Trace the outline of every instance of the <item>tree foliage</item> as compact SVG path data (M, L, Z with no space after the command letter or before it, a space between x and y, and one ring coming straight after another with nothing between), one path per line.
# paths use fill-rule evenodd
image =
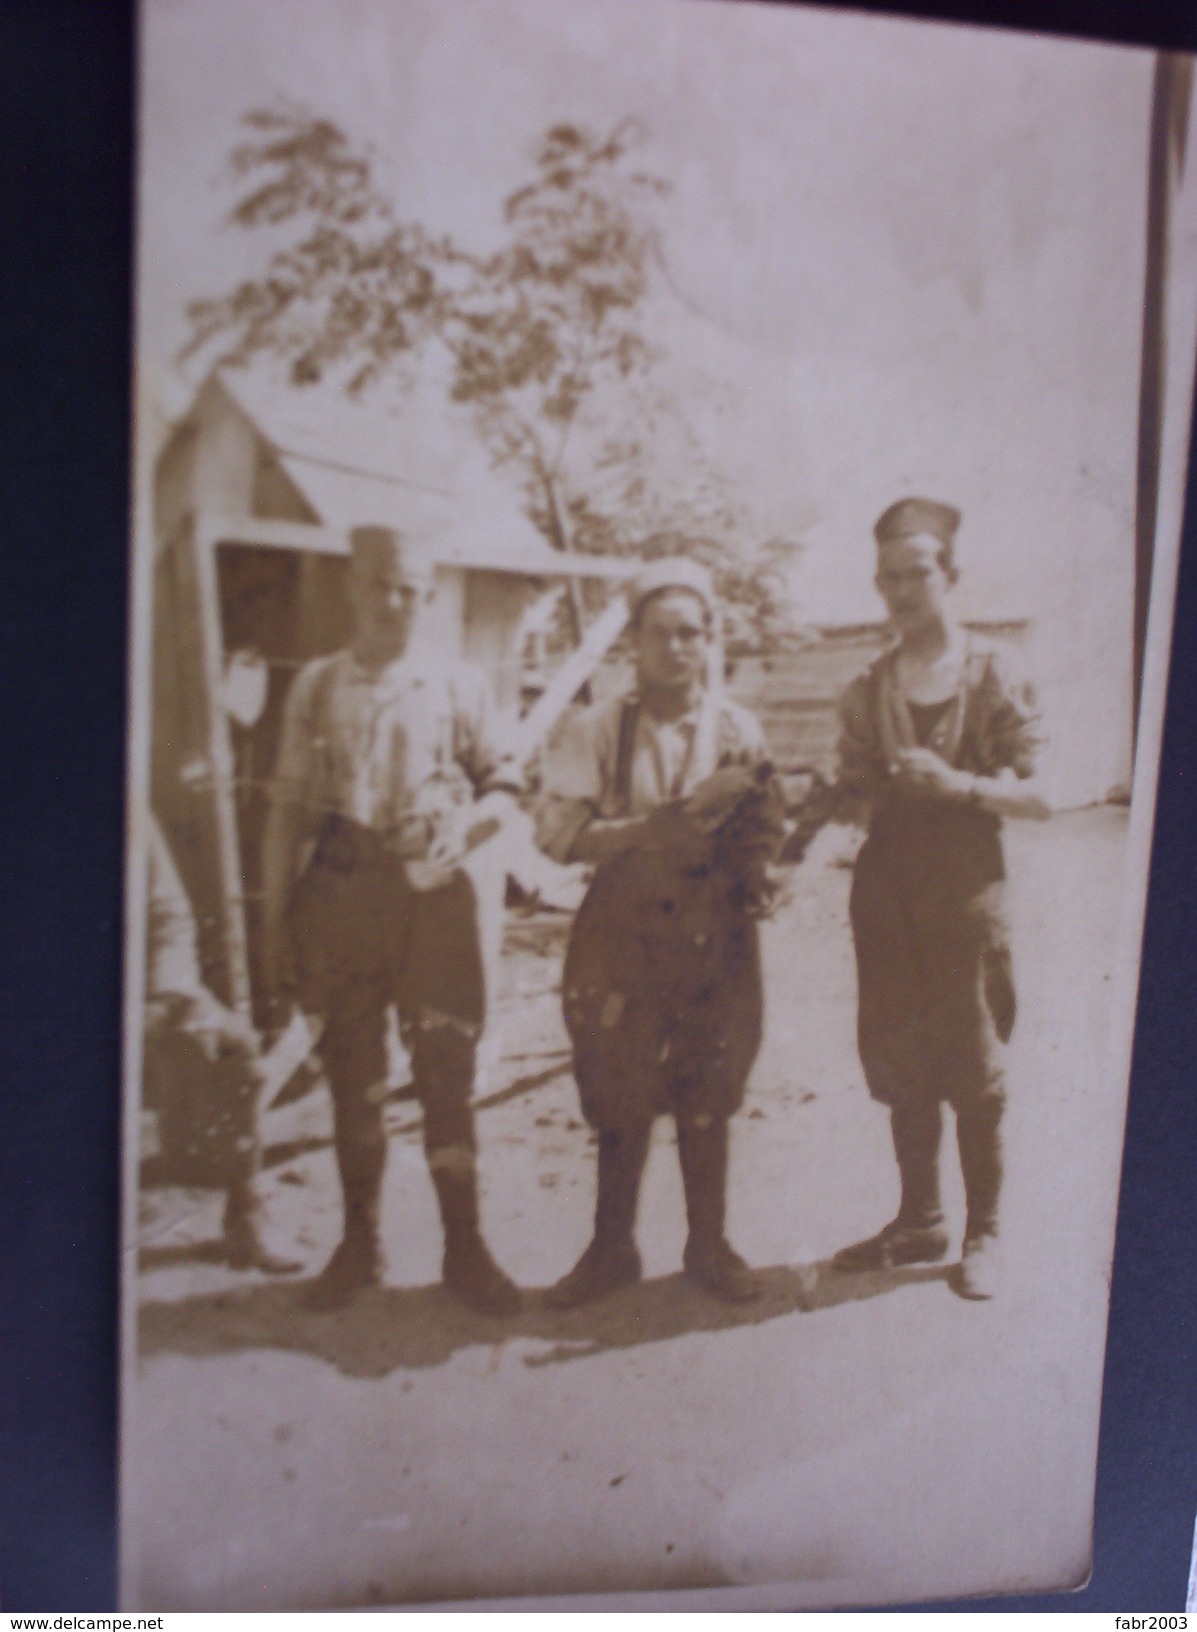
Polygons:
M573 125L551 128L537 149L532 180L511 195L505 203L506 243L492 255L462 258L464 277L445 311L441 335L455 363L451 395L471 408L496 457L520 468L530 514L556 548L572 545L569 449L581 416L600 396L643 376L653 357L641 320L652 244L652 229L645 205L664 191L664 183L635 169L629 161L637 139L634 127L624 126L602 139Z
M350 392L362 391L434 331L440 304L438 268L450 247L432 240L420 227L395 220L388 204L376 190L368 157L356 151L337 126L296 109L278 108L252 112L243 119L245 134L230 156L231 180L242 190L228 217L230 224L280 237L259 275L242 280L222 296L192 303L187 312L191 333L182 357L203 355L216 362L242 366L263 354L286 359L293 382L308 385L340 371Z
M657 251L654 208L668 188L636 162L643 134L629 121L604 136L570 123L550 128L534 152L530 178L505 200L501 243L483 253L398 219L378 187L374 164L335 125L301 110L280 108L251 112L229 162L237 195L230 224L262 234L268 248L262 272L189 309L191 336L185 354L241 365L262 354L285 359L293 382L336 379L352 394L397 377L428 348L439 348L451 399L469 412L493 459L516 471L529 515L555 549L653 555L679 549L709 563L749 638L779 639L787 626L787 571L798 545L755 538L748 512L661 383L646 318Z

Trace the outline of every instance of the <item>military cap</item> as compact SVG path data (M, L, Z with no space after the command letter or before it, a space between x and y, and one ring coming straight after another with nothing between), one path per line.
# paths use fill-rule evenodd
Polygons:
M423 543L414 539L400 529L390 526L372 524L355 526L351 529L349 537L351 555L355 556L363 551L382 550L394 555L401 561L404 577L420 583L432 580L435 564L431 552Z
M716 611L716 600L711 575L701 564L687 557L666 557L651 561L631 581L626 592L631 618L634 622L643 603L652 596L667 590L683 590L696 596L702 603L709 617L714 618Z
M878 519L873 530L878 545L918 535L928 535L938 539L947 548L951 548L962 518L960 510L950 505L922 497L911 496L901 499L888 507Z

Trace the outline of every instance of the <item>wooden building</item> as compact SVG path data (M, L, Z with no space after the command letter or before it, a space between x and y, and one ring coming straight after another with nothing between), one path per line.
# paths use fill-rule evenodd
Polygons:
M465 455L454 460L451 442L426 454L394 416L366 412L339 398L273 388L227 371L211 375L166 438L155 465L155 571L151 797L197 912L204 976L215 992L244 1013L254 1013L259 986L260 843L286 692L299 665L345 644L350 628L346 588L349 530L356 524L393 524L425 540L437 561L436 590L418 637L439 653L463 657L484 667L515 725L521 692L521 634L529 607L570 574L619 580L628 570L619 563L553 552L524 514L515 494ZM618 634L624 620L616 604L589 633L583 671ZM550 696L520 728L525 753L560 708Z

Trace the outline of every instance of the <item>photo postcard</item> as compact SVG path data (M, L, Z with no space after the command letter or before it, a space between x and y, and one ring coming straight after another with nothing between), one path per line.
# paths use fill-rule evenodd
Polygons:
M121 1426L122 1600L132 1610L277 1610L489 1601L837 1607L1076 1587L1087 1580L1109 1282L1197 344L1197 195L1186 56L815 8L687 0L143 0L140 41Z

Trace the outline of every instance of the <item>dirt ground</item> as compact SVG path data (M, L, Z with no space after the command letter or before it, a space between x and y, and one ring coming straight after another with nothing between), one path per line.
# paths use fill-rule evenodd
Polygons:
M219 1198L203 1192L148 1190L142 1199L139 1342L125 1413L127 1603L153 1609L295 1608L467 1597L793 1582L774 1601L810 1605L1077 1583L1086 1575L1097 1410L1124 1087L1102 1072L1126 813L1100 808L1009 832L1020 1019L1011 1049L1004 1295L984 1306L956 1299L938 1268L850 1278L830 1272L829 1255L890 1218L898 1194L885 1116L865 1092L854 1048L854 974L845 913L850 875L829 832L789 879L788 898L765 932L769 1035L734 1133L730 1236L761 1275L763 1298L732 1310L713 1303L679 1277L685 1222L671 1126L659 1123L640 1210L645 1283L590 1309L557 1315L536 1306L504 1323L463 1312L438 1287L440 1236L413 1103L394 1104L386 1196L387 1284L338 1316L305 1313L299 1295L338 1237L338 1199L323 1091L272 1115L267 1183L272 1240L309 1265L298 1282L230 1272L218 1260ZM557 1003L564 918L512 915L494 1058L478 1091L485 1227L497 1257L523 1285L541 1287L568 1269L588 1238L593 1200L593 1141L578 1115ZM953 1223L961 1227L960 1182L949 1130L943 1170Z

